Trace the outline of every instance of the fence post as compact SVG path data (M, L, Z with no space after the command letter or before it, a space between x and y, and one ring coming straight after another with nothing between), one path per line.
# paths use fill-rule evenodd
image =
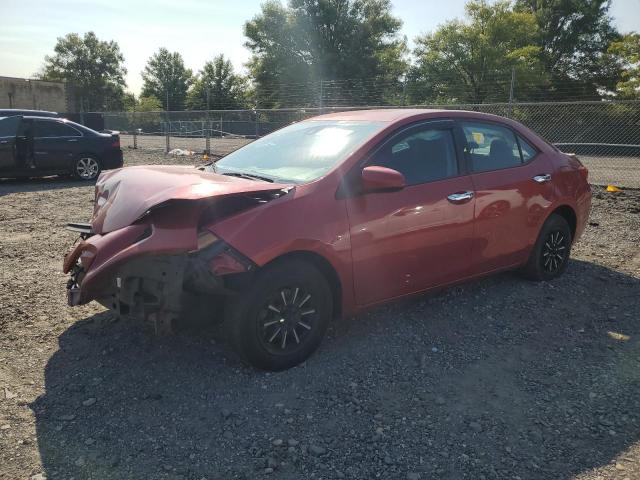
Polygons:
M133 149L137 149L137 136L138 130L136 125L135 116L135 106L134 104L134 109L132 113L132 117L133 137Z
M206 155L210 155L210 142L211 130L210 128L211 124L207 114L206 130L205 133L205 142L206 140L205 151Z
M166 136L166 142L165 153L169 154L170 148L170 133L171 127L170 123L169 106L169 93L167 88L166 93L166 132L165 130Z
M509 95L509 99L508 116L511 117L512 115L512 106L514 98L515 75L515 66L513 66L511 72L511 78Z
M255 137L256 139L259 138L259 121L258 112L257 108L254 110L255 114Z
M210 90L207 85L206 96L206 112L207 110L206 119L206 126L205 143L206 141L205 150L205 154L210 156L210 142L211 130L210 107Z

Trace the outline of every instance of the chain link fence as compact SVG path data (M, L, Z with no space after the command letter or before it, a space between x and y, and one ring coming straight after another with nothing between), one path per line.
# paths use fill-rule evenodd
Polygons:
M589 169L591 183L603 185L610 184L630 188L640 188L640 101L595 101L591 102L470 104L404 106L399 108L428 108L469 110L490 113L514 119L524 124L563 151L577 154ZM293 109L184 111L172 112L112 112L103 114L105 129L121 131L122 148L135 148L167 153L174 149L190 150L198 153L207 152L217 156L224 155L255 139L291 123L324 113L361 109L399 107L365 107L360 106Z

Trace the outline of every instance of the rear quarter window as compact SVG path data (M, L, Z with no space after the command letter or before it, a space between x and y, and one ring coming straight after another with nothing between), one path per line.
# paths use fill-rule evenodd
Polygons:
M520 147L522 158L523 164L529 161L537 155L538 151L520 135L518 135L518 140Z

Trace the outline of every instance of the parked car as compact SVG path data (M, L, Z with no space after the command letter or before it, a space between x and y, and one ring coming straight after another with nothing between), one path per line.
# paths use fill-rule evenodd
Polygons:
M424 110L369 110L324 115L289 126L256 141L205 167L156 166L132 167L104 173L98 178L92 223L72 226L84 237L65 258L64 271L72 274L67 288L70 306L96 300L121 314L153 319L161 330L197 306L209 316L224 312L225 327L231 342L243 360L261 369L282 370L304 361L318 346L332 317L349 316L377 304L507 270L518 269L533 280L553 280L566 270L571 248L583 232L590 210L591 196L586 169L575 156L564 154L516 121L477 112Z
M61 116L56 112L39 110L11 109L0 109L0 117L21 116L28 116L51 117L57 117Z
M100 133L65 119L35 116L0 117L0 177L31 177L47 175L71 175L82 180L95 180L102 171L123 166L123 155L120 146L120 136L116 133Z

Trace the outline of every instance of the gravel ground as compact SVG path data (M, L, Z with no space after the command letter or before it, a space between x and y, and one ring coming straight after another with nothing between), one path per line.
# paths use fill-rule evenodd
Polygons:
M257 478L314 479L640 479L640 191L609 194L597 188L591 221L565 276L553 283L531 283L509 273L385 307L334 324L319 351L304 365L282 373L262 373L242 366L219 339L216 329L192 329L169 338L155 338L148 329L118 320L95 304L73 309L66 306L61 257L75 239L61 228L66 221L86 219L91 209L92 187L64 180L48 179L36 181L0 181L0 431L0 479L252 479ZM163 155L126 151L126 164L177 162Z

